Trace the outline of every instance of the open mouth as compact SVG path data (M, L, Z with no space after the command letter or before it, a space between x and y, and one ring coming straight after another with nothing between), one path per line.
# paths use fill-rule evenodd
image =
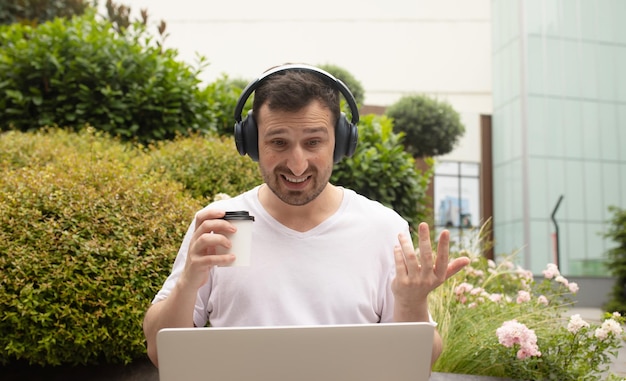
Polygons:
M297 184L302 183L309 179L310 177L311 176L301 177L291 177L283 175L282 177L288 182L290 183Z

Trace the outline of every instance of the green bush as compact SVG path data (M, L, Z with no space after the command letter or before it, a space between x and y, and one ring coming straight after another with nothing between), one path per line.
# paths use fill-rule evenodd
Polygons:
M182 183L195 199L210 201L219 193L225 193L231 196L237 195L263 182L257 163L253 162L248 156L242 156L237 152L233 137L208 135L204 136L180 137L172 141L159 142L151 151L152 160L151 165L152 170L162 173L169 178Z
M142 148L109 138L106 133L87 128L77 133L56 129L25 133L13 131L0 134L0 328L0 363L20 361L41 365L80 364L128 362L146 355L141 322L149 303L168 275L182 237L194 213L218 193L236 195L262 182L256 163L238 155L232 138L196 134ZM423 218L425 191L429 176L415 171L413 158L402 150L401 136L393 133L390 119L367 115L360 126L360 144L355 155L337 165L333 180L394 208L414 225Z
M336 78L342 81L350 90L358 106L359 105L363 105L365 97L365 91L361 83L347 70L339 66L331 64L323 64L317 66L331 74Z
M335 184L350 188L371 199L376 200L387 206L392 208L408 221L412 227L416 228L418 223L429 218L427 190L432 173L422 173L416 169L413 157L405 151L402 144L403 134L394 134L392 122L389 118L371 115L362 117L358 127L359 131L359 140L355 154L351 157L345 159L336 165L331 180Z
M177 51L169 49L164 51L146 35L144 26L137 22L123 34L116 33L109 22L97 20L93 11L88 11L84 16L47 22L36 27L16 24L0 27L0 130L15 129L27 132L44 126L72 127L77 129L88 123L112 135L144 142L170 138L181 132L214 130L214 117L208 103L206 90L200 89L198 75L206 64L202 58L196 69L176 60Z
M459 114L452 107L449 103L428 97L424 95L411 95L403 97L387 109L385 114L394 120L394 132L405 132L405 149L415 157L429 157L446 154L452 151L459 138L465 133L465 128L461 122Z
M228 76L224 75L219 78L207 86L206 91L206 96L215 118L215 124L218 134L228 136L233 136L235 120L233 114L239 97L248 82L242 79L230 79ZM253 96L246 101L247 108L244 108L244 113L251 108Z
M608 232L604 236L613 240L617 245L608 251L608 261L607 263L609 272L617 279L610 294L610 299L604 307L605 311L610 312L617 311L626 317L626 210L615 207L610 207L609 210L613 215Z
M149 157L137 150L89 130L76 135L55 129L49 132L27 133L9 132L0 135L1 166L0 171L0 275L0 364L19 360L41 365L108 363L129 362L146 354L141 326L143 315L168 273L190 219L201 204L183 193L180 185L157 176L146 176Z
M579 314L570 314L574 297L580 287L562 275L556 265L549 263L543 271L543 279L533 276L532 272L516 265L518 252L510 255L501 254L497 263L487 260L484 249L493 246L489 239L490 221L477 230L473 230L461 241L458 250L451 251L451 257L468 256L471 263L429 294L429 308L444 342L443 352L432 368L437 372L467 375L469 379L479 379L469 375L491 377L500 380L526 380L591 381L624 379L611 374L609 368L622 345L624 317L607 313L601 321L584 321Z
M82 0L57 0L53 1L45 0L3 0L0 4L0 24L25 23L36 24L51 20L57 17L63 17L68 18L74 15L80 15L93 5L94 1Z

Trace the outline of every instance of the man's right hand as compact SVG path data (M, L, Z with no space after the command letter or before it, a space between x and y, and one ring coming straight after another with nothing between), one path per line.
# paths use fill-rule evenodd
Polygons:
M235 256L231 253L220 255L216 254L216 246L222 246L228 249L231 247L231 242L224 234L233 234L236 230L236 226L221 218L225 216L225 211L206 209L201 211L196 215L195 224L195 229L191 239L187 256L184 270L178 282L183 282L188 286L198 289L207 282L210 270L214 265L223 266L231 264L235 260Z

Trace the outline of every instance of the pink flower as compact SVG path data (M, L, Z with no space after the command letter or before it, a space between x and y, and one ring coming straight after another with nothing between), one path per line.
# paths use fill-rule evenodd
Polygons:
M484 291L484 289L479 287L477 287L470 290L470 294L476 296L474 295L479 295L483 293Z
M530 293L527 291L520 290L518 293L517 300L516 300L518 304L522 304L522 303L530 301L531 297Z
M493 302L498 303L503 300L503 295L501 294L495 293L497 294L491 294L489 295L489 299Z
M616 336L622 334L623 330L619 323L615 320L611 319L606 319L599 328L595 329L595 337L602 341L606 340L610 335Z
M465 282L460 284L454 289L455 294L458 296L460 296L466 293L471 291L474 287L474 286L468 283Z
M546 279L551 279L561 274L560 273L558 269L558 268L555 264L549 263L547 266L546 270L543 270L543 274Z
M518 275L521 279L526 281L528 282L532 282L534 278L534 276L532 272L528 270L523 269L522 267L518 266L517 270L516 271Z
M555 281L562 284L567 287L569 285L569 281L564 277L560 275L559 275L555 277Z
M578 284L574 282L572 282L568 284L569 291L574 294L578 292L579 288Z
M584 327L588 328L591 325L581 318L580 314L576 314L571 316L567 326L568 331L574 334L576 334L580 329Z
M549 303L549 301L545 295L540 295L537 300L537 303L542 304L547 306Z
M523 347L518 350L517 354L517 358L521 360L523 360L529 357L535 356L540 357L542 352L538 351L538 348L535 344L534 348L533 346Z
M503 322L501 327L496 330L496 334L498 338L499 343L509 348L514 346L516 344L520 345L520 349L517 353L517 357L522 360L528 357L535 356L541 356L541 352L538 350L537 341L537 337L534 331L528 328L523 324L514 320Z

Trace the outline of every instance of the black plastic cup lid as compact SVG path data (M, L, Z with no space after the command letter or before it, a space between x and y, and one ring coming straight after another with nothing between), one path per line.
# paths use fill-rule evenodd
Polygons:
M222 219L227 220L249 220L254 221L254 216L250 216L248 211L227 211Z

